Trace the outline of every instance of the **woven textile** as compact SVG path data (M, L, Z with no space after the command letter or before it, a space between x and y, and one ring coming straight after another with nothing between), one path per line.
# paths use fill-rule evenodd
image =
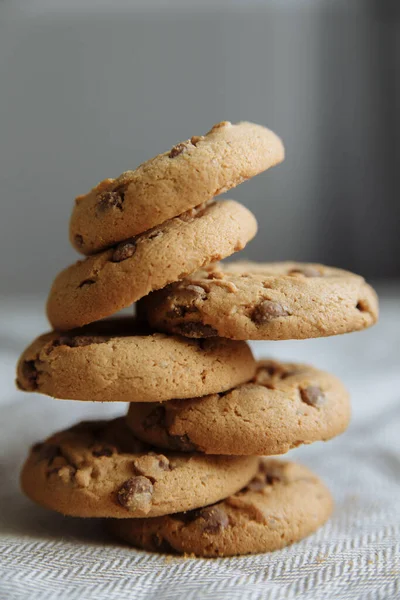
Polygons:
M13 385L14 365L19 353L32 337L47 328L39 305L34 302L1 302L1 320L0 403L1 407L0 564L0 600L7 600L119 600L124 599L147 600L238 599L359 600L400 599L400 296L394 290L383 295L381 323L367 332L320 340L253 344L256 354L313 363L340 376L351 391L353 403L353 422L347 433L329 443L320 443L291 452L289 457L304 462L325 479L335 496L336 508L332 520L317 533L304 541L276 553L228 559L188 559L157 556L114 543L103 531L99 521L65 518L36 507L21 495L18 488L18 470L31 443L82 418L120 414L126 409L123 405L100 405L58 400L16 392Z

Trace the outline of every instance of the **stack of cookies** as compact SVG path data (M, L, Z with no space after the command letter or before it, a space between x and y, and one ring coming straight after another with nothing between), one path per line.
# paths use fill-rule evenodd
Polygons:
M79 423L33 446L22 471L22 489L34 502L63 514L86 518L103 517L114 536L145 550L193 554L197 556L225 556L275 550L309 535L325 522L332 510L332 497L323 483L305 467L271 458L300 445L329 439L346 430L350 415L349 397L339 379L310 366L267 360L256 362L246 340L305 339L355 331L372 325L377 320L377 297L361 276L317 264L281 263L218 262L244 248L257 232L256 218L242 205L232 200L215 201L214 197L284 160L283 144L272 131L254 124L221 122L204 136L195 136L116 179L104 180L88 194L77 198L70 225L71 243L86 257L57 275L48 298L47 315L54 330L38 338L24 351L18 365L17 382L20 389L64 399L101 402L128 401L128 415L112 420ZM136 302L136 317L110 317Z

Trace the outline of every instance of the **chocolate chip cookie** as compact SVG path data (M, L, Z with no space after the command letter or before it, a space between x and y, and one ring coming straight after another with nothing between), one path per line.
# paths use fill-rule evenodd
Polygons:
M130 406L126 422L138 438L159 447L185 451L199 451L211 454L242 455L267 455L282 454L297 446L330 439L340 434L347 428L350 418L350 407L349 396L341 382L333 376L310 366L265 360L259 362L256 374L252 380L229 391L204 397L150 404L136 403Z
M291 262L271 263L233 262L212 265L144 298L141 308L151 325L160 330L172 333L179 333L188 337L204 337L215 335L233 339L266 340L301 339L335 335L363 329L374 324L378 317L378 302L376 294L361 276L339 269L321 265Z
M23 491L33 501L45 507L67 515L82 517L113 517L125 519L131 517L150 517L188 510L218 501L247 485L257 471L258 459L254 457L206 457L200 454L158 453L148 446L136 440L122 418L110 421L99 421L83 422L66 430L56 433L45 441L34 446L22 470L21 481Z
M46 394L57 398L94 401L150 402L201 395L227 390L246 381L254 375L257 366L247 343L217 338L206 340L190 340L184 337L144 333L133 319L121 318L102 321L64 335L57 332L53 332L40 336L23 352L17 367L17 382L20 389Z
M333 502L330 492L321 481L308 469L295 463L263 459L260 463L259 472L246 488L218 503L201 509L179 514L168 515L152 519L108 520L107 525L112 534L138 548L165 553L182 553L205 557L219 557L266 552L277 550L298 541L314 532L327 521L332 512Z
M259 125L245 122L234 125L228 122L217 123L205 136L194 136L189 140L178 144L166 153L157 156L141 165L135 170L126 172L116 179L105 179L90 192L77 198L70 223L70 239L75 248L83 254L92 254L145 231L236 186L244 181L282 161L285 155L281 140L270 130Z
M182 278L212 261L228 256L242 249L256 233L257 223L252 213L239 203L227 200L206 205L189 211L135 238L123 241L115 247L76 263L63 271L56 277L50 292L47 305L48 318L55 329L66 330L81 326L113 314L136 301L150 292Z

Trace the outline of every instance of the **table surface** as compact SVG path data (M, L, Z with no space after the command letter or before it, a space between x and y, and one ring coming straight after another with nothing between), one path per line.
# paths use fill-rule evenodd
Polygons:
M65 599L71 600L170 599L291 599L311 600L326 599L355 600L400 598L400 289L393 286L381 290L381 318L379 324L370 330L354 334L318 340L252 343L256 355L309 362L342 378L352 394L353 418L349 430L337 439L292 451L289 456L310 466L329 484L337 505L331 521L314 535L299 543L276 553L227 559L188 559L153 555L113 543L105 534L99 521L68 518L42 510L22 496L18 488L18 472L30 444L82 418L123 414L125 407L121 404L103 405L57 400L33 394L27 395L15 390L13 381L15 364L19 354L34 336L47 329L41 300L33 298L0 298L0 405L2 409L0 449L1 465L0 506L0 600Z

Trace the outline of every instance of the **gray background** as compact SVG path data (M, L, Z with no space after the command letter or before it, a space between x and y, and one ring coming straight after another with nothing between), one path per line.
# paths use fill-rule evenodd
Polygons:
M77 257L68 244L67 227L74 196L87 191L102 178L115 176L192 135L205 133L215 121L248 119L268 125L282 135L288 152L285 163L232 191L229 195L246 203L259 219L259 236L245 249L245 256L260 260L301 259L325 262L353 269L373 278L399 277L399 113L400 34L399 3L383 0L202 2L46 0L25 2L0 0L0 271L1 293L46 293L55 273Z

